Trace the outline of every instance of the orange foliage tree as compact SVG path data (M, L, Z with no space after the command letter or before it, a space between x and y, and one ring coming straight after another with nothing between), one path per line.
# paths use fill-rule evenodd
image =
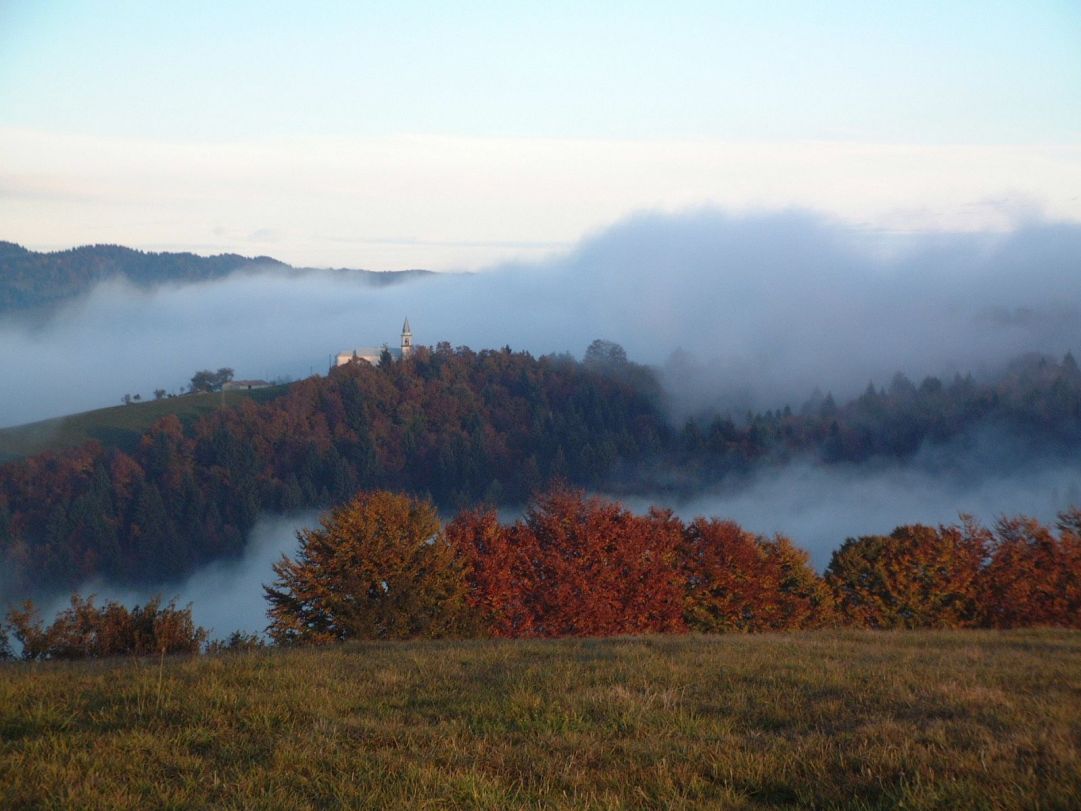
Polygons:
M269 603L270 635L278 643L306 642L322 643L354 639L393 639L468 635L474 631L473 615L467 600L467 586L463 561L443 532L434 507L430 502L385 491L358 494L353 500L323 516L320 528L298 532L299 549L295 560L284 557L273 566L277 579L263 590Z

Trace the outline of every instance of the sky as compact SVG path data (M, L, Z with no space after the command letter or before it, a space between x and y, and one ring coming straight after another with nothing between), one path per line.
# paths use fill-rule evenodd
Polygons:
M557 255L630 214L711 206L735 213L799 207L833 218L857 234L1004 231L1035 220L1081 222L1081 4L1074 2L892 2L448 3L210 2L163 3L0 0L0 237L42 250L107 241L147 249L270 255L301 266L475 269Z

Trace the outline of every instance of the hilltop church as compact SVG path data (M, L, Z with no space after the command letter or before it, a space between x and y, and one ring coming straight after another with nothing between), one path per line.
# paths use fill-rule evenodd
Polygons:
M352 350L338 353L335 362L335 366L341 366L354 361L364 361L372 365L377 365L384 350L388 351L392 358L396 361L409 357L413 350L413 337L408 318L406 318L402 328L400 348L392 348L385 344L378 347L356 347Z

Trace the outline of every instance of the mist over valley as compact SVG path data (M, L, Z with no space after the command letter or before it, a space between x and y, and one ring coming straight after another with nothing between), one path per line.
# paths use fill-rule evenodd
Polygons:
M154 572L110 563L123 579L63 577L54 584L111 594L176 594L216 629L237 605L236 625L252 631L270 571L266 550L288 553L298 522L274 516L280 510L329 506L355 486L396 484L431 495L447 509L485 501L519 515L534 488L559 479L623 500L639 512L660 504L688 519L703 515L733 518L755 533L788 535L809 552L820 571L845 537L887 532L904 523L954 523L963 512L988 522L1022 512L1049 522L1080 497L1081 377L1069 351L1081 344L1081 227L1030 221L1007 233L869 239L812 213L797 211L737 215L705 209L676 214L640 214L587 238L567 255L541 263L497 267L470 274L414 274L387 286L341 271L288 272L246 260L236 271L203 281L148 274L138 286L123 276L108 277L65 305L0 319L0 356L13 381L0 404L0 421L9 426L115 403L124 393L181 392L194 369L232 367L240 378L293 381L326 375L333 354L360 345L395 344L402 315L409 315L420 346L443 346L412 373L422 380L451 359L451 346L500 351L455 359L498 425L501 407L523 436L501 450L468 427L477 417L450 417L444 437L433 412L451 400L410 400L408 389L376 406L380 375L364 372L356 383L366 420L359 439L327 446L314 422L294 430L297 449L260 458L275 483L235 515L235 492L217 503L205 551L156 558ZM309 401L292 394L256 407L185 419L167 430L197 435L175 446L201 488L212 487L202 465L239 464L215 432L252 432L244 421L278 419ZM139 449L137 431L121 446L158 485L139 496L93 537L128 532L140 511L165 509L169 545L186 538L179 480L154 472L148 442L181 442L178 435L149 433ZM546 405L512 383L514 370L582 388L551 428L537 415L564 408L558 397ZM31 510L15 522L30 542L59 520ZM409 443L418 418L432 448L389 452L379 443ZM18 600L28 586L27 571L7 579L3 599ZM18 473L8 486L8 514L24 514L21 492ZM346 396L342 377L316 387L315 399ZM89 463L119 483L109 450ZM500 372L501 346L528 353ZM573 358L590 346L600 352L580 366ZM487 391L498 379L507 394ZM34 592L55 581L44 574Z
M674 421L700 411L734 412L799 406L817 389L843 399L859 394L870 381L885 387L898 371L918 382L925 376L992 375L1023 353L1045 353L1056 358L1081 345L1081 225L1024 221L1009 233L910 235L895 246L890 236L869 237L839 223L802 211L737 215L704 208L679 214L640 214L586 238L568 254L546 262L489 268L469 275L431 274L383 287L339 271L284 273L276 265L259 274L246 259L240 272L189 284L163 273L160 281L136 287L121 276L98 283L84 296L34 319L0 318L0 361L17 382L0 401L0 425L14 425L117 403L123 394L182 390L195 369L232 367L240 378L297 379L326 371L331 355L356 345L395 345L403 316L410 316L420 344L494 348L506 345L538 355L570 352L578 357L596 337L619 342L634 361L660 367Z
M4 808L451 808L474 809L1077 808L1081 786L1081 3L531 3L119 3L94 0L0 3L0 805Z

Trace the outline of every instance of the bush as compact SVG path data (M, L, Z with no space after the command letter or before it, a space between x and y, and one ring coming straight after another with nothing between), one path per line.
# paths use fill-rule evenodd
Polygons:
M160 596L130 610L117 602L108 602L100 608L94 605L94 595L84 599L76 594L71 597L71 606L59 613L52 624L44 627L32 602L27 601L22 608L9 611L8 619L15 636L22 646L22 658L26 660L65 659L127 655L198 653L208 633L193 624L190 605L184 609L177 609L173 601L162 608Z
M266 643L260 635L237 630L232 632L225 640L218 639L208 642L204 651L208 654L219 654L227 652L247 652L263 649L267 647Z

